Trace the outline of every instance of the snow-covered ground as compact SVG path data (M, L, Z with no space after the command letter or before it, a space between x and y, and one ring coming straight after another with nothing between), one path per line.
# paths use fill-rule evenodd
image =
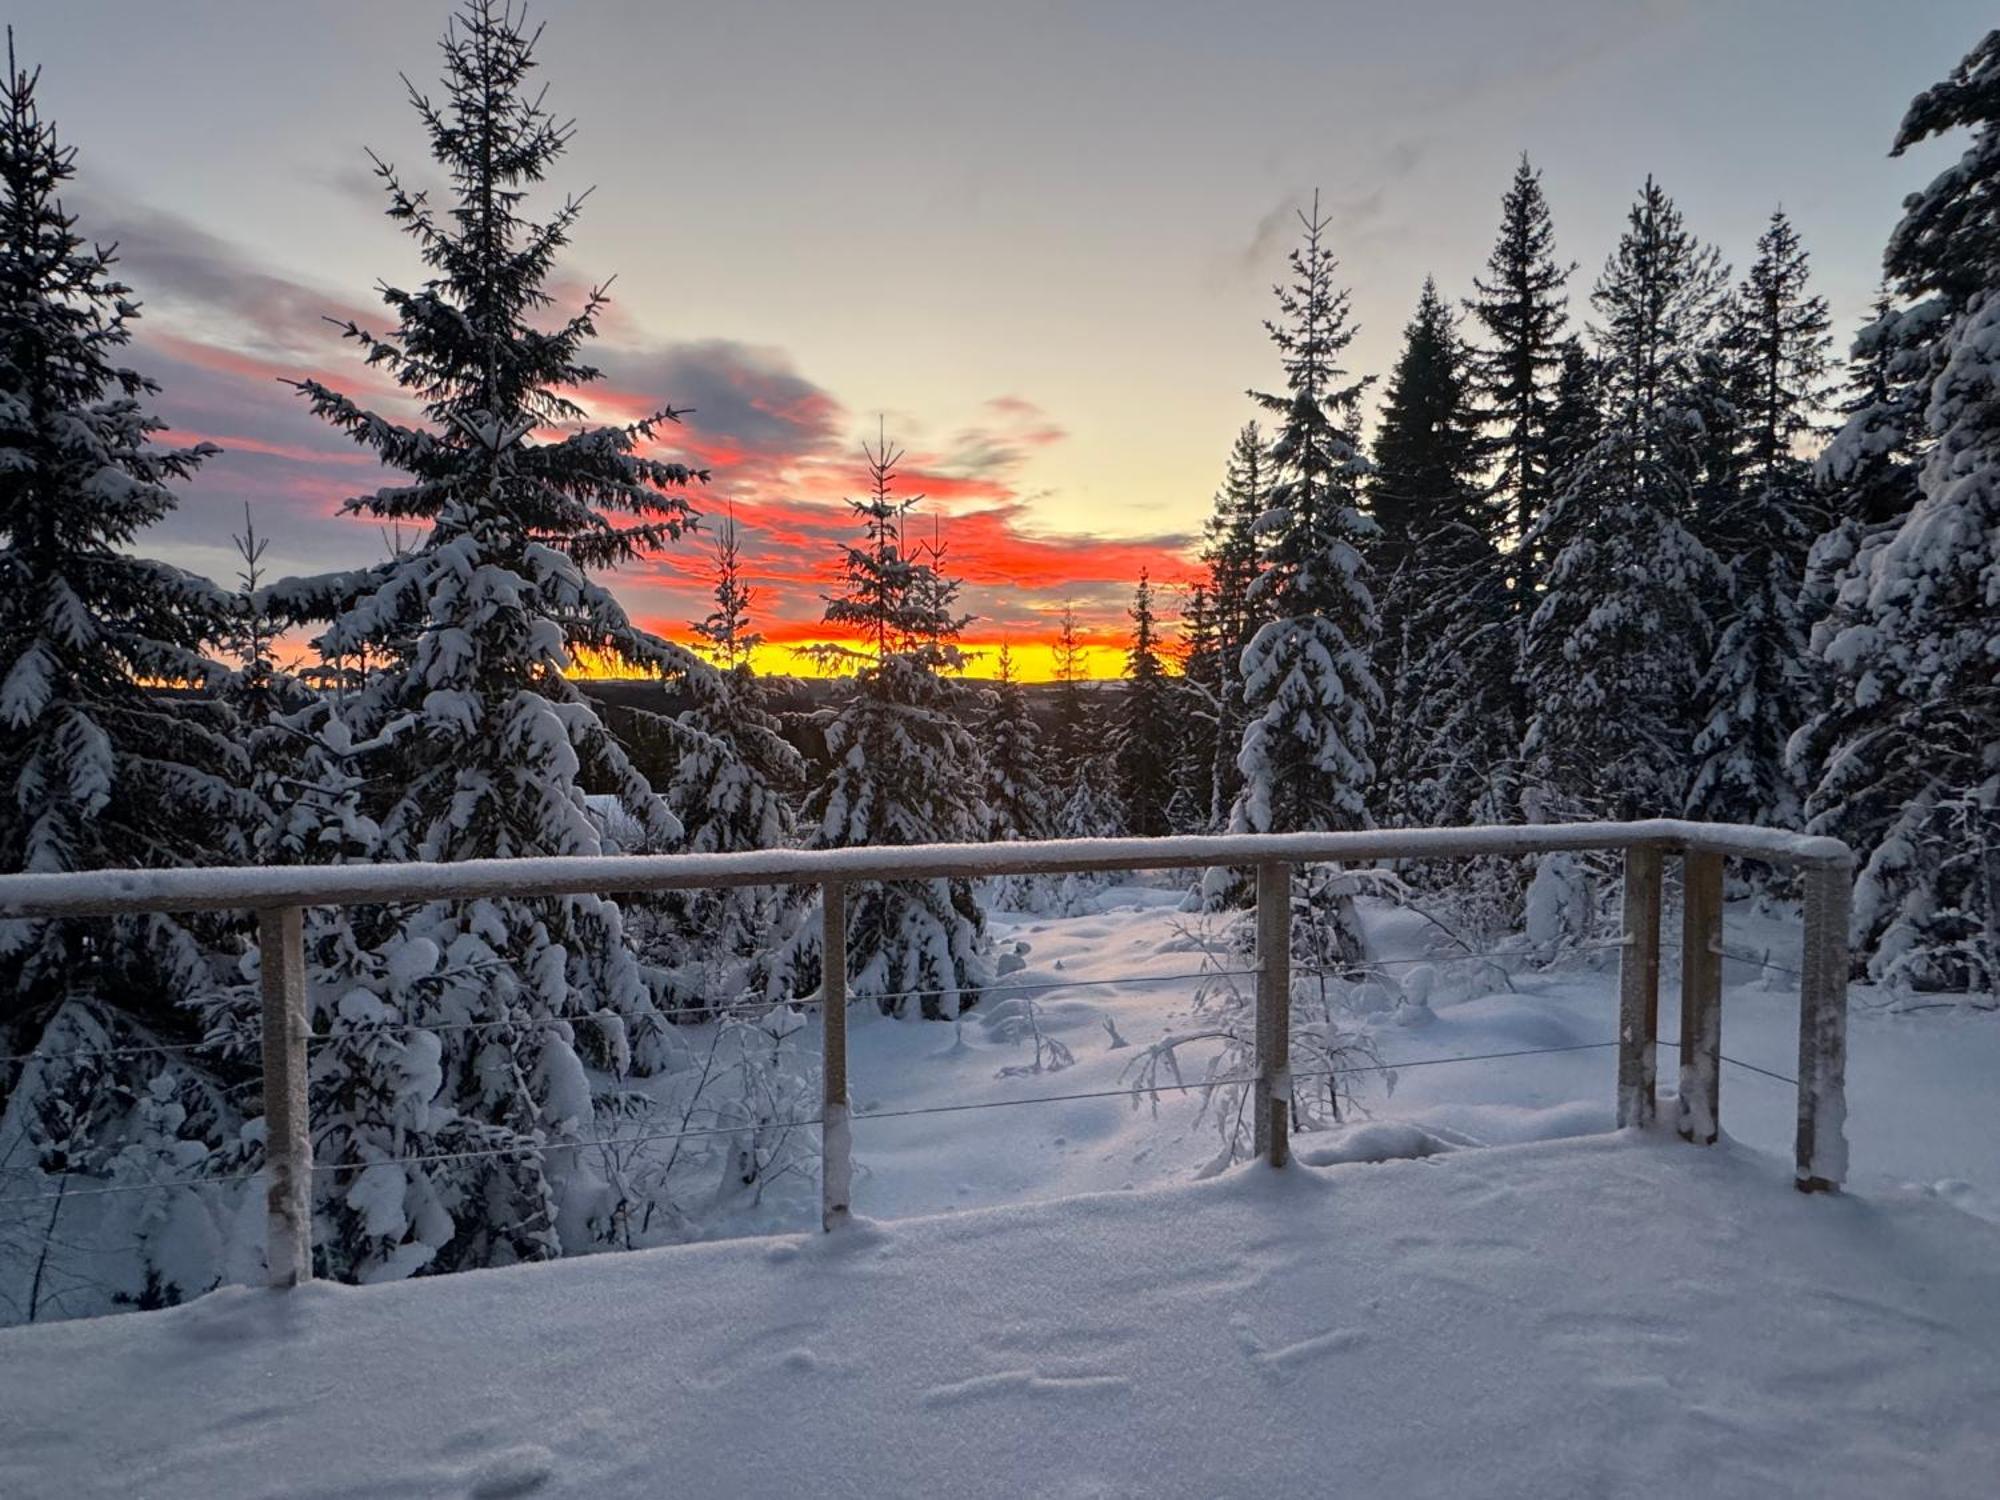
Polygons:
M1987 1496L2000 1469L2000 1229L1921 1196L1802 1198L1782 1163L1734 1144L1701 1151L1659 1132L1453 1153L1423 1161L1272 1171L1256 1163L1209 1181L796 1236L635 1253L372 1288L227 1289L182 1309L0 1332L0 1493L12 1496L793 1496L1642 1495Z
M1742 1066L1722 1074L1723 1147L1703 1151L1660 1134L1612 1136L1616 953L1575 954L1549 973L1512 961L1454 959L1440 930L1413 911L1369 906L1370 949L1386 968L1361 1001L1386 1073L1357 1081L1366 1116L1341 1132L1299 1138L1300 1170L1279 1181L1254 1164L1205 1181L1222 1141L1192 1093L1134 1108L1130 1068L1149 1042L1189 1026L1201 926L1166 879L1105 889L1082 916L994 915L995 940L1022 965L960 1027L853 1015L849 1067L857 1120L854 1233L737 1240L363 1290L222 1291L185 1309L0 1332L0 1495L141 1494L1216 1495L1270 1489L1363 1493L1987 1495L2000 1468L2000 1228L2000 1114L2000 1017L1955 1007L1890 1016L1867 990L1855 994L1849 1072L1852 1194L1809 1201L1788 1188L1794 1090ZM1782 1075L1795 1067L1797 919L1735 903L1727 916L1726 965L1724 1054ZM817 1188L803 1169L709 1223L758 1234L816 1223ZM1075 1061L1037 1074L1023 1005ZM1662 1035L1677 1030L1671 918Z
M999 993L966 1020L957 1037L938 1025L855 1019L850 1028L850 1087L858 1114L1129 1088L1128 1064L1142 1047L1186 1023L1200 953L1191 949L1178 886L1117 885L1095 897L1096 912L1075 918L993 914L993 930L1003 950L1026 943L1025 968L1005 977L1010 987L1075 982L1075 988ZM1609 1131L1614 1123L1615 1051L1605 1047L1446 1064L1432 1060L1608 1043L1616 1037L1616 953L1576 954L1544 973L1520 962L1451 960L1452 944L1414 911L1367 907L1371 954L1388 961L1370 1022L1383 1063L1400 1064L1391 1090L1378 1074L1355 1080L1369 1118L1408 1122L1494 1145ZM1221 1141L1193 1093L1149 1109L1124 1096L857 1123L857 1209L884 1218L1186 1181L1215 1157ZM1951 1007L1890 1016L1872 991L1857 987L1851 1005L1849 1094L1853 1181L1859 1190L1914 1186L2000 1221L2000 1016ZM1796 1075L1797 913L1730 904L1723 946L1771 963L1725 962L1724 1054L1786 1077ZM1727 1064L1721 1082L1723 1129L1734 1138L1789 1159L1797 1109L1792 1085ZM1017 1014L1022 993L1033 993L1044 1029L1070 1047L1076 1062L1057 1073L1000 1075L1031 1060ZM1661 1037L1678 1037L1678 920L1668 913ZM1661 1047L1662 1093L1673 1090L1677 1052ZM802 1192L784 1208L797 1224L812 1208Z

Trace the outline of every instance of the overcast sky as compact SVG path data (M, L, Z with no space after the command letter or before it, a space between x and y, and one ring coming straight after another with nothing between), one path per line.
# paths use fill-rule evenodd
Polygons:
M1900 200L1951 159L1937 144L1896 162L1885 154L1910 96L1945 73L1992 22L1973 0L1660 0L1478 0L1023 3L674 3L670 0L542 0L550 105L579 123L555 189L595 188L564 275L571 288L617 274L603 348L606 416L661 402L693 406L680 449L715 470L706 507L736 502L774 638L809 639L846 494L860 491L858 442L884 417L938 511L982 639L1043 640L1065 596L1111 632L1141 565L1178 578L1253 386L1278 379L1261 325L1301 204L1319 189L1359 324L1353 367L1386 373L1426 272L1461 296L1491 247L1500 195L1522 150L1542 169L1579 314L1637 187L1650 171L1739 271L1773 206L1793 215L1845 340L1871 292ZM44 65L43 106L78 152L84 231L122 240L126 274L148 307L140 362L164 383L168 419L225 446L152 550L221 577L246 498L282 571L317 570L381 555L378 530L331 514L374 471L315 425L276 377L316 372L369 391L324 315L374 317L374 283L417 279L411 250L383 217L364 147L424 177L421 138L397 74L434 82L445 0L16 0L10 8L21 60ZM634 614L670 632L701 612L701 547L616 581Z

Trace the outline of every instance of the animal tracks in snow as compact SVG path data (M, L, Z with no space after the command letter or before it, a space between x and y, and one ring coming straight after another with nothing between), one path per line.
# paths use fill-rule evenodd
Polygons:
M1267 1347L1249 1327L1246 1319L1238 1317L1231 1320L1238 1344L1251 1364L1270 1377L1281 1380L1294 1368L1318 1359L1348 1352L1366 1346L1370 1337L1364 1330L1349 1328L1332 1328L1274 1348Z
M717 1391L758 1374L781 1370L804 1374L839 1368L842 1362L819 1353L808 1342L809 1335L825 1332L822 1322L799 1322L774 1327L732 1344L721 1355L704 1363L699 1370L687 1377L687 1385L698 1391Z

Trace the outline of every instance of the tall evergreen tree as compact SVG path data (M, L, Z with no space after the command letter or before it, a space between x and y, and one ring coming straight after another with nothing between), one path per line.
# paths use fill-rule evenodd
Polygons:
M8 873L202 865L241 859L249 805L240 789L249 767L211 690L222 674L206 651L230 633L230 598L207 582L131 550L177 504L172 487L214 448L162 449L151 440L164 424L147 410L158 386L123 362L137 311L109 248L86 242L60 198L76 163L36 104L39 75L15 65L10 34L7 75L0 89L0 631L0 870ZM236 1123L208 1058L188 1050L201 1040L193 1001L213 983L209 962L228 936L222 927L163 916L0 920L0 1075L0 1181L21 1188L20 1172L81 1173L128 1181L184 1176L222 1160ZM142 1281L113 1291L154 1305L208 1289L218 1263L192 1251L209 1227L190 1223L178 1270L152 1253L173 1219L201 1213L192 1194L134 1197ZM69 1306L71 1312L107 1311L102 1303Z
M1853 923L1871 975L1928 988L1988 990L2000 985L2000 614L1994 579L2000 578L2000 255L2000 31L1989 32L1946 79L1916 97L1897 132L1893 154L1962 128L1972 133L1964 153L1907 204L1885 254L1885 270L1907 308L1894 328L1895 343L1922 362L1926 442L1914 506L1878 543L1858 549L1837 589L1836 630L1821 637L1821 656L1836 677L1839 698L1828 717L1835 732L1808 807L1808 828L1849 838L1861 854ZM1902 433L1899 422L1871 405L1855 413L1835 446L1851 473L1867 473L1856 459L1894 450L1882 437Z
M680 685L693 701L676 716L672 733L661 737L675 761L665 800L684 831L675 847L690 852L727 852L784 847L794 840L793 796L806 779L803 759L784 735L750 659L763 638L754 630L751 612L755 591L743 577L740 538L732 510L716 530L712 571L713 610L691 627L719 672L687 675ZM650 958L663 948L686 978L677 986L676 1009L687 1009L687 998L736 997L745 981L744 962L761 951L778 918L781 893L770 887L749 886L674 893L659 903L667 921L647 953Z
M1003 642L996 659L997 677L985 694L975 729L983 771L984 837L996 841L1044 839L1054 835L1058 810L1049 757L1025 689L1018 678L1010 645ZM987 883L992 903L1004 909L1040 909L1060 882L1045 876L1014 876Z
M1203 648L1191 651L1186 667L1189 682L1200 687L1211 699L1200 722L1207 744L1205 827L1223 828L1242 779L1237 765L1245 719L1241 657L1255 630L1258 615L1251 595L1262 568L1256 526L1267 506L1269 485L1264 435L1254 420L1238 431L1204 531L1200 557L1208 573L1199 622Z
M703 474L640 453L672 411L624 428L590 427L572 395L599 375L582 357L605 299L597 290L567 319L550 321L547 283L581 209L570 197L542 224L523 217L524 196L560 158L572 133L528 84L537 33L496 0L467 0L443 39L444 98L409 92L451 196L444 211L378 161L391 219L414 240L431 275L418 290L382 289L397 326L386 336L349 324L345 334L420 407L421 424L373 413L316 379L298 384L315 412L408 480L349 501L349 511L426 528L419 541L371 570L279 585L272 593L302 616L331 619L317 645L324 657L366 659L366 680L340 704L348 736L368 745L368 808L380 832L375 857L391 860L589 854L606 846L585 787L600 790L649 841L678 837L674 817L564 671L580 647L673 675L706 680L706 668L683 650L636 628L590 570L632 560L677 538L693 517L684 488ZM365 1278L543 1257L611 1239L635 1192L587 1141L622 1120L629 1097L603 1080L669 1063L674 1049L614 902L582 898L437 902L357 914L353 950L326 984L317 1024L341 1027L355 1043L328 1063L367 1067L387 1104L365 1125L323 1137L321 1194L351 1219L342 1269ZM320 1069L320 1087L348 1082Z
M854 667L854 690L825 729L830 767L807 799L803 820L808 848L879 847L980 840L989 816L979 797L981 770L978 747L955 711L955 692L940 674L960 665L956 639L967 618L951 612L957 581L937 578L906 535L908 513L923 497L895 495L896 470L902 454L883 440L865 452L871 488L868 499L848 502L863 528L862 544L845 548L842 592L828 599L824 619L862 644L817 647L820 657ZM974 1003L991 976L983 916L970 880L943 878L874 884L853 890L848 911L848 995L893 1015L953 1018ZM766 983L773 995L802 996L820 983L822 957L816 903L771 964Z
M995 840L1031 840L1050 837L1055 811L1050 799L1049 768L1042 744L1042 736L1015 668L1010 646L1003 641L996 662L998 675L990 690L978 730L984 767L984 798L987 814L985 837Z
M1822 522L1809 464L1800 452L1822 401L1829 327L1825 300L1808 292L1808 260L1790 223L1780 210L1758 242L1758 254L1733 304L1723 341L1737 442L1731 504L1710 517L1704 539L1726 567L1725 617L1700 694L1702 724L1692 747L1698 762L1686 803L1691 816L1796 828L1800 819L1800 795L1784 760L1787 741L1812 707L1805 623L1799 611L1800 581L1808 549Z
M1386 395L1368 485L1369 508L1379 530L1368 549L1382 599L1382 634L1375 661L1385 698L1376 808L1382 818L1407 825L1464 822L1485 802L1513 753L1514 655L1505 560L1497 544L1507 515L1481 482L1478 430L1470 401L1466 356L1449 309L1428 277Z
M1518 632L1524 632L1539 599L1541 558L1527 540L1551 502L1559 466L1552 428L1557 377L1562 365L1567 308L1566 284L1576 265L1556 259L1552 218L1539 177L1524 154L1502 202L1501 225L1483 277L1474 280L1477 295L1466 304L1486 335L1473 354L1470 373L1481 418L1486 425L1494 495L1505 509L1511 552L1512 605Z
M1928 395L1928 345L1946 311L1943 299L1934 297L1907 309L1898 308L1885 286L1851 346L1844 397L1837 408L1841 423L1815 463L1815 478L1830 523L1808 553L1800 604L1814 643L1813 656L1818 678L1818 710L1830 710L1839 695L1820 658L1820 646L1841 628L1840 618L1853 612L1838 596L1844 581L1851 589L1867 571L1856 562L1861 551L1884 542L1919 499L1918 477L1929 442L1923 412ZM1817 781L1818 758L1831 741L1816 731L1794 747L1793 757L1809 785Z
M1171 831L1169 810L1173 794L1173 760L1179 729L1172 686L1165 671L1148 572L1142 570L1129 613L1133 626L1115 736L1114 760L1128 835L1144 837L1161 836Z
M713 610L690 628L705 643L703 648L716 665L730 671L745 664L764 638L750 627L750 610L755 591L744 580L741 567L740 538L732 504L715 533L712 578Z
M1086 691L1087 663L1081 627L1072 602L1066 601L1059 619L1056 653L1057 696L1051 743L1063 775L1055 826L1058 837L1068 838L1112 836L1120 831L1121 815L1113 786L1114 772L1104 748L1105 735L1095 694Z
M1701 468L1701 355L1715 323L1723 277L1714 252L1695 241L1670 198L1649 178L1594 292L1603 405L1602 431L1592 446L1568 465L1562 489L1528 541L1543 549L1560 536L1525 644L1523 671L1532 713L1523 748L1531 816L1659 816L1682 807L1692 732L1690 705L1708 657L1709 625L1701 606L1717 570L1714 558L1688 527Z
M1334 286L1335 259L1324 240L1327 225L1315 202L1311 215L1300 214L1304 241L1290 255L1292 281L1275 289L1281 316L1266 325L1282 359L1286 391L1250 394L1278 423L1270 454L1273 477L1264 523L1264 568L1251 593L1261 621L1242 658L1247 719L1238 763L1245 781L1232 809L1231 829L1250 833L1366 827L1373 725L1382 697L1369 663L1378 620L1361 546L1376 530L1358 502L1367 465L1359 443L1359 405L1366 379L1349 380L1338 362L1356 332L1348 320L1348 294Z
M1172 791L1168 821L1174 832L1212 832L1218 827L1214 819L1214 776L1220 739L1219 726L1226 713L1222 700L1222 653L1209 583L1199 580L1191 586L1179 620L1175 653L1181 671L1176 686L1176 729L1172 750Z
M1863 623L1869 611L1870 554L1890 541L1920 497L1918 478L1930 442L1924 414L1929 388L1929 345L1946 313L1944 298L1932 297L1909 308L1899 308L1885 286L1852 345L1839 425L1816 461L1814 475L1830 523L1808 551L1799 610L1807 628L1812 711L1787 743L1787 770L1807 795L1807 818L1819 818L1827 807L1816 795L1844 743L1869 724L1875 705L1857 701L1841 670L1828 659L1828 647L1850 627ZM1884 797L1866 796L1848 802L1840 824L1857 847L1869 847L1885 828L1894 804Z

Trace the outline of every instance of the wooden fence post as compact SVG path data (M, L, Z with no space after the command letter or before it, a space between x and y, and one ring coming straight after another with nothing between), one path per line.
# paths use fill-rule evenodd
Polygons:
M1620 1005L1617 1114L1618 1128L1649 1127L1656 1118L1658 1011L1661 958L1661 923L1662 853L1657 848L1633 846L1624 851L1623 938L1619 982Z
M1255 1153L1277 1168L1289 1160L1290 1098L1289 1051L1290 1001L1291 867L1281 861L1256 865L1256 937L1258 966L1256 982L1256 1040L1257 1068L1253 1100Z
M309 1112L307 1035L302 908L291 906L258 910L262 1007L261 1038L267 1186L266 1258L268 1282L272 1287L289 1287L312 1279L312 1143Z
M822 977L821 998L823 1033L822 1161L822 1230L831 1231L848 1219L850 1207L852 1142L847 1081L847 969L845 885L830 881L822 884Z
M1720 1001L1722 961L1723 856L1713 852L1690 849L1683 858L1683 913L1681 1032L1677 1128L1681 1138L1702 1145L1714 1144L1719 1134Z
M1804 937L1802 966L1795 1183L1802 1192L1835 1191L1843 1182L1847 1166L1844 1085L1852 871L1844 866L1808 869L1804 876Z

